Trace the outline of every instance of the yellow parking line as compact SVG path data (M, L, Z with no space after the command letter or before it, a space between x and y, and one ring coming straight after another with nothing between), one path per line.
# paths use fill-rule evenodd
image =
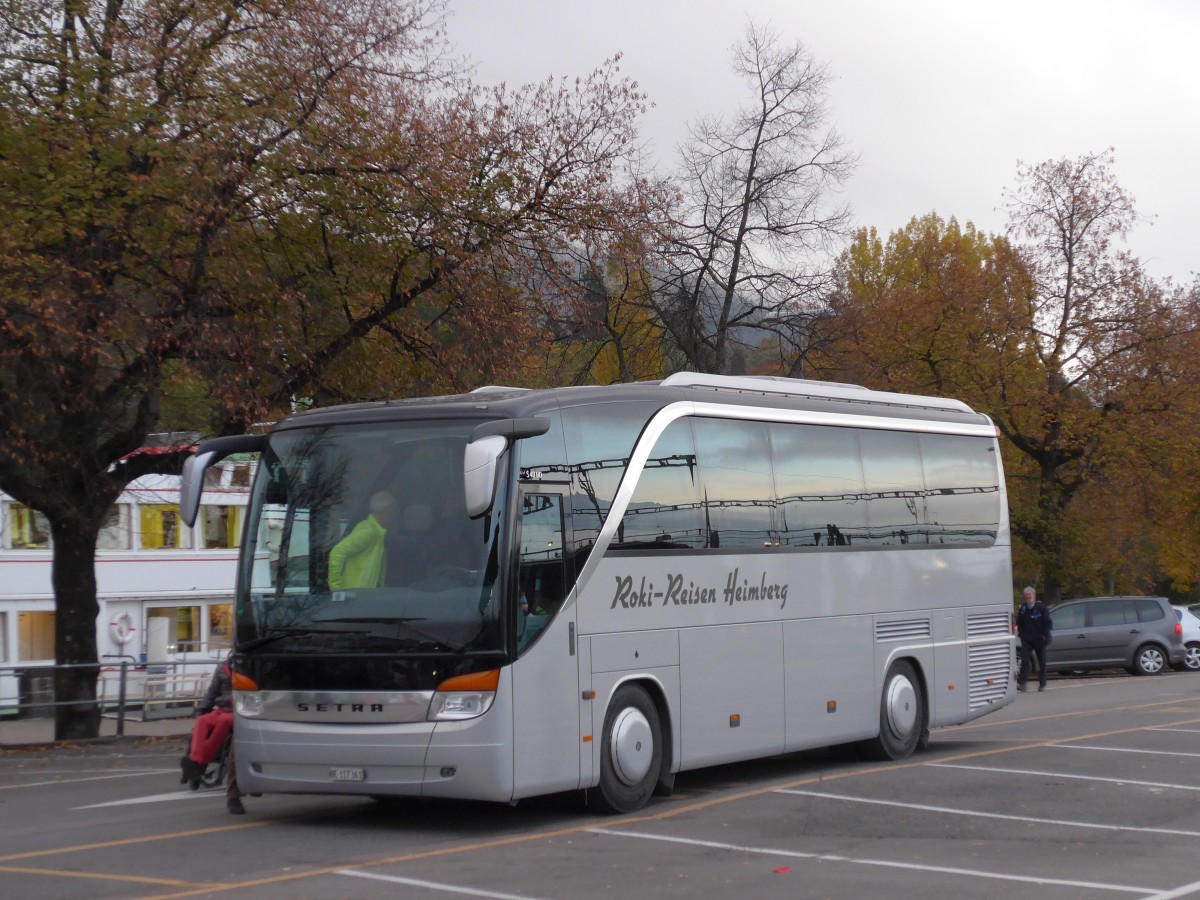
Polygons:
M1079 711L1064 713L1050 713L1013 719L1001 719L989 718L953 727L953 733L983 728L1020 724L1045 720L1058 720L1099 714L1108 715L1112 713L1152 709L1185 703L1200 702L1200 694L1192 700L1176 698L1152 703L1139 703L1121 707ZM1191 712L1185 708L1179 712Z
M272 824L276 824L276 820L261 820L257 821L166 834L124 839L58 848L12 854L0 857L0 863L29 859L66 853L80 852L146 843L261 827Z
M76 870L41 869L21 867L0 866L0 873L35 875L73 878L168 886L194 887L197 883L187 881L131 875L120 875L108 873L83 872ZM229 885L213 883L210 888L225 888Z

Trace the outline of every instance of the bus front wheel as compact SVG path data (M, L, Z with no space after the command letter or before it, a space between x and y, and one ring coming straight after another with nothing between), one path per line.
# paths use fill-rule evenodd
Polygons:
M884 682L880 705L879 736L861 745L865 755L872 759L885 760L898 760L910 756L927 734L923 694L917 674L911 663L900 659L891 666Z
M606 714L602 738L600 780L595 805L605 812L626 813L636 811L645 805L659 781L662 764L662 734L658 711L648 693L638 685L624 685L616 691Z

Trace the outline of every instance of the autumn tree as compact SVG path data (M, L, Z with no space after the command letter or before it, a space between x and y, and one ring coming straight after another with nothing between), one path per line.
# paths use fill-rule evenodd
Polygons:
M1046 598L1055 599L1064 586L1086 584L1095 574L1096 505L1076 506L1088 487L1115 473L1114 464L1142 445L1163 412L1178 403L1187 363L1177 347L1187 329L1181 305L1143 273L1136 259L1116 245L1136 221L1134 203L1111 174L1111 152L1020 167L1016 187L1008 196L1011 227L1007 238L988 238L933 216L915 221L884 243L864 232L844 258L837 308L844 316L845 336L827 371L848 374L874 386L958 396L991 415L1003 434L1018 571L1022 580L1042 579Z
M447 61L439 0L238 2L151 0L57 4L36 0L0 11L0 234L0 489L48 516L52 531L57 663L56 737L92 736L97 732L94 556L98 529L125 484L142 473L179 465L179 458L135 453L170 412L209 432L228 433L306 402L469 385L525 358L516 351L537 326L519 282L527 259L557 251L590 230L638 221L636 192L620 182L644 99L612 64L576 81L549 81L517 92L474 88Z
M741 332L775 337L790 347L802 343L812 316L822 311L819 300L829 282L831 241L843 239L850 212L833 195L857 162L828 121L826 102L830 73L800 42L786 44L774 30L751 23L733 51L733 69L751 88L752 100L731 116L702 118L690 127L677 178L682 198L676 231L670 236L656 271L661 274L656 293L658 314L681 364L705 372L726 372Z
M1035 469L1030 487L1033 499L1013 520L1017 533L1038 556L1051 593L1062 583L1066 514L1079 491L1109 464L1116 447L1138 443L1138 437L1172 400L1172 381L1151 377L1185 329L1177 307L1128 250L1119 247L1138 219L1133 198L1119 185L1112 171L1113 151L1020 167L1016 188L1007 194L1010 237L1017 242L1036 285L1031 302L1031 346L1042 370L1037 392L1026 406L999 417L1000 428Z
M568 263L553 267L554 273L545 279L539 295L543 303L543 315L554 341L544 365L543 377L550 384L608 384L656 379L664 376L664 335L656 317L653 279L647 268L648 252L645 235L624 235L622 241L577 246Z

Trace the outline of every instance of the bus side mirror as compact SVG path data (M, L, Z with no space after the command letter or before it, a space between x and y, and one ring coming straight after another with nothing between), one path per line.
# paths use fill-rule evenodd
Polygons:
M180 491L179 515L188 527L194 526L197 515L204 483L205 471L214 464L234 453L260 453L266 445L266 435L236 435L215 438L201 442L193 455L184 461Z
M183 463L179 506L181 518L188 527L192 527L196 519L202 491L205 471L214 460L215 453L210 451L191 455Z
M507 439L498 435L488 435L480 438L466 445L464 453L464 486L466 510L469 517L477 518L491 509L495 495L498 460L507 447Z

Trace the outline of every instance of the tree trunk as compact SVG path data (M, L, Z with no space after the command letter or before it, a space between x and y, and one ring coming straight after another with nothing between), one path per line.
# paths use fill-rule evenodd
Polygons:
M99 609L94 565L97 531L95 527L71 517L51 524L53 543L52 583L56 599L55 644L56 659L55 686L55 705L55 740L93 738L99 735L100 710L96 702L98 667L96 632Z

